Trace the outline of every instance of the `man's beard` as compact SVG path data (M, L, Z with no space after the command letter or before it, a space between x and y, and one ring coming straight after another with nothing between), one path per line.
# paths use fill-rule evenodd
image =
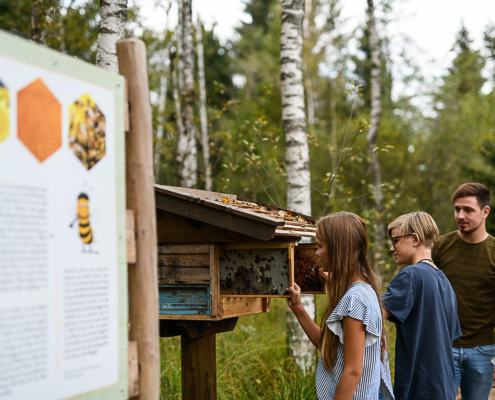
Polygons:
M470 234L477 230L481 225L482 225L483 221L482 219L478 226L475 227L470 229L469 226L462 228L459 225L459 221L458 223L458 227L461 232L465 234Z

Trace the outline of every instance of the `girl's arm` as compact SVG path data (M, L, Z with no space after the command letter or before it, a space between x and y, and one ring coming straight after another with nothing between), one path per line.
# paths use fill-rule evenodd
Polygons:
M363 363L365 343L365 327L362 321L348 317L344 317L342 322L344 333L344 368L338 384L334 400L351 400L356 392L358 385L363 373Z
M320 350L320 345L321 329L306 312L301 306L301 289L295 282L293 287L287 288L287 291L291 293L291 298L289 299L288 304L291 309L299 308L293 311L296 317L302 328L308 337L315 346Z

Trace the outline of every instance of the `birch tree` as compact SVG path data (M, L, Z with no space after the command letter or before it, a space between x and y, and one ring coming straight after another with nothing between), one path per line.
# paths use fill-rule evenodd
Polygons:
M158 183L161 154L164 127L163 125L164 121L163 115L165 111L166 107L166 97L167 91L168 81L166 73L166 62L169 58L169 51L168 46L164 49L163 58L163 70L162 74L160 78L160 91L158 109L159 118L159 122L156 135L156 143L154 155L155 173L155 179Z
M179 39L182 43L182 52L179 51L179 88L181 88L181 99L184 133L179 138L177 152L178 161L180 166L180 186L185 187L195 187L197 184L197 155L194 120L194 103L195 99L194 80L194 58L193 35L192 12L192 0L179 0Z
M118 61L116 47L116 42L125 37L125 24L127 17L127 0L100 0L100 21L98 35L98 41L96 63L99 67L113 72L118 73Z
M282 7L281 42L280 62L282 107L282 121L285 140L287 183L287 207L292 210L307 215L311 215L311 203L309 157L306 129L306 119L304 95L302 51L303 38L304 0L283 0ZM287 322L289 330L291 353L303 371L311 366L313 350L311 342L307 338L292 312L288 309L287 316ZM315 315L315 303L312 295L302 295L302 304L309 315Z
M203 159L205 174L205 188L208 192L212 190L212 184L211 169L209 147L209 142L208 131L206 89L205 76L204 55L202 35L202 24L198 16L196 31L196 39L198 67L198 72L200 108L201 134L201 143L203 150Z
M371 175L373 186L373 197L376 216L374 227L374 267L376 272L380 272L380 269L384 260L385 238L386 229L384 219L383 195L382 190L382 178L380 164L378 158L377 146L381 113L381 79L380 46L377 34L375 21L373 0L367 0L368 4L367 15L368 13L368 24L369 42L371 62L371 109L370 128L367 135L367 148L369 159L369 171Z
M30 35L32 40L38 43L42 43L42 24L41 19L42 21L43 5L43 0L32 0L31 17L31 30Z

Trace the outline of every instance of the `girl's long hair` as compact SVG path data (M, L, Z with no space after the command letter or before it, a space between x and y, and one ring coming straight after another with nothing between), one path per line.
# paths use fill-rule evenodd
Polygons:
M328 268L329 277L327 281L328 307L321 321L322 334L320 340L320 347L324 365L327 370L332 371L335 364L339 339L327 326L326 321L340 300L349 289L353 282L356 275L360 277L367 283L371 285L376 294L382 314L381 357L382 363L386 358L388 351L385 338L385 327L383 315L383 309L376 277L371 268L368 258L369 245L366 226L363 220L355 214L347 212L339 212L320 218L317 223L317 233L327 244L329 264L323 267Z

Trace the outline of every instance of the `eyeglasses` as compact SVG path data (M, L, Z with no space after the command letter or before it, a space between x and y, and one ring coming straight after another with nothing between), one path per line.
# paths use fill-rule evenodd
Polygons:
M392 246L393 247L395 248L397 244L398 244L400 240L399 240L400 238L412 236L415 233L412 233L407 235L395 236L390 238Z

